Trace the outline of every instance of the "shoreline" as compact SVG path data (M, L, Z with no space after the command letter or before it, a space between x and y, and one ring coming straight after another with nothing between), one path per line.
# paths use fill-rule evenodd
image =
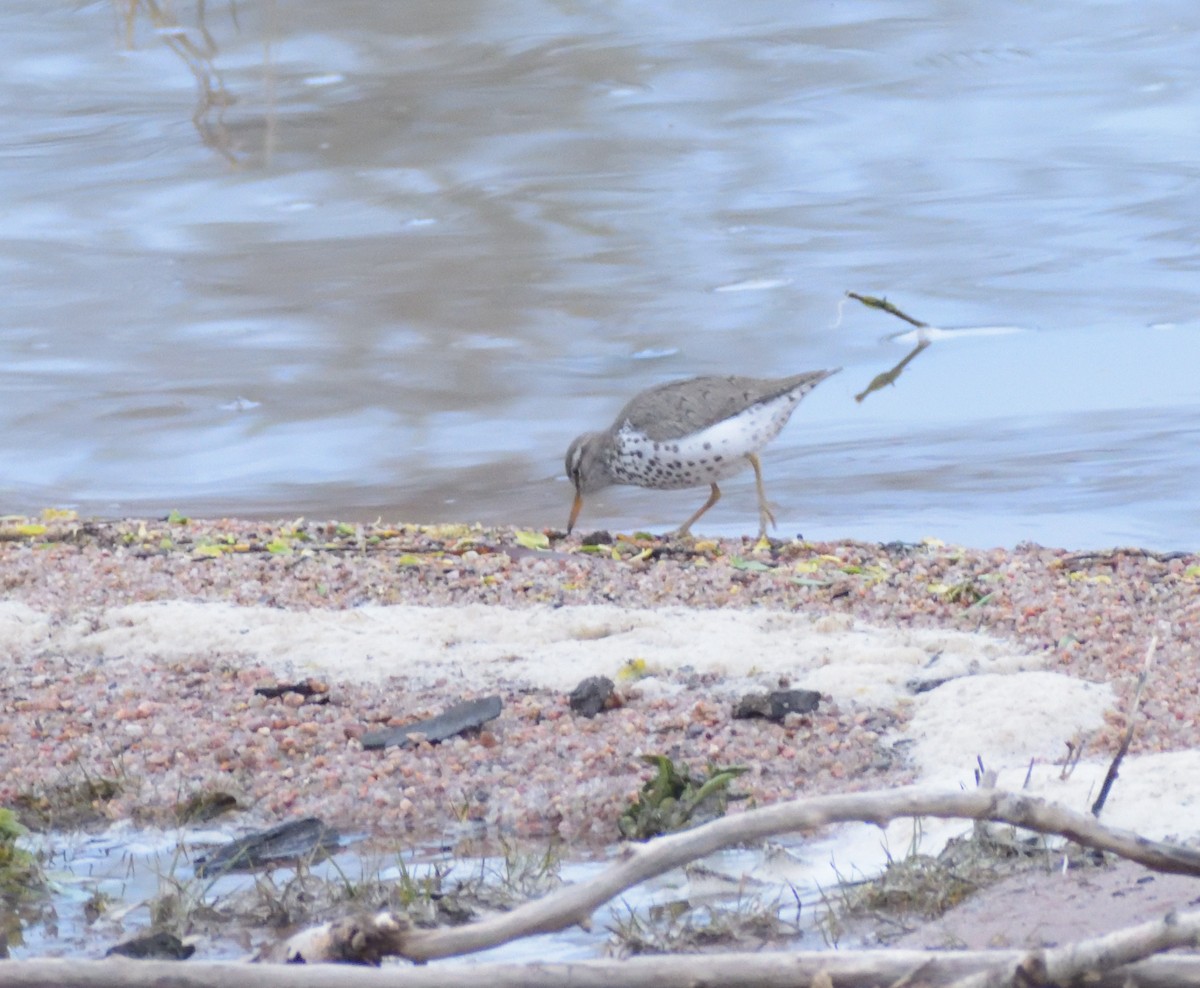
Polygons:
M117 777L119 791L95 805L96 819L165 822L188 796L220 790L238 797L247 826L307 815L412 842L440 838L464 826L493 838L559 839L583 850L616 841L615 819L649 774L640 755L664 752L690 765L753 763L738 785L759 805L796 795L892 786L944 772L968 778L976 754L996 768L1028 761L1029 725L1020 708L1061 688L1066 711L1082 710L1073 682L1109 690L1087 717L1085 760L1111 757L1151 635L1158 634L1158 658L1145 688L1132 756L1198 748L1200 685L1192 674L1200 632L1200 556L1128 550L1080 554L1034 546L985 550L939 545L777 542L764 549L747 540L622 540L591 547L510 529L212 520L82 521L68 517L0 521L0 653L8 669L1 708L0 806L88 778ZM501 693L505 710L478 735L405 750L362 751L364 730L409 722L489 691ZM730 720L733 693L780 683L805 689L807 676L821 676L819 711L780 723ZM564 687L629 659L646 658L652 675L618 683L625 705L588 721L567 710ZM972 735L952 734L954 711L920 721L928 698L950 690L964 691L953 703L996 708L1018 728L1009 752L998 722L984 750L972 750ZM320 679L329 689L327 704L255 696L254 687L285 680L289 672ZM377 655L374 669L338 644L364 639L364 628L343 621L394 618L360 655ZM379 665L406 638L425 644L392 667ZM688 611L728 619L729 628L690 628ZM913 724L943 740L920 759ZM1033 758L1053 762L1062 738L1044 737ZM948 635L979 644L979 655L948 648ZM1003 695L996 686L1020 681L1030 688ZM893 655L866 667L862 655ZM622 611L646 626L625 627ZM610 667L596 670L609 644ZM894 656L874 635L887 633Z

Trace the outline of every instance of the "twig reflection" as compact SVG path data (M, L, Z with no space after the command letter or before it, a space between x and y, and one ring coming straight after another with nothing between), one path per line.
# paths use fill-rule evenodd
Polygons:
M884 298L863 295L853 292L847 292L847 296L869 307L882 310L899 318L918 329L918 341L916 346L888 371L876 375L864 390L855 396L855 400L860 403L870 394L889 385L894 385L906 366L921 352L930 345L930 341L921 330L928 328L928 324L909 316Z

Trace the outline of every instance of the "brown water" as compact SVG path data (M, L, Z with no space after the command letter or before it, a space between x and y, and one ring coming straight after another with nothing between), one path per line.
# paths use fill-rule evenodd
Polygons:
M605 425L630 394L661 379L715 372L770 374L841 365L847 370L814 392L764 458L781 535L1104 545L1194 546L1200 526L1200 136L1200 14L1193 3L1041 5L916 2L754 3L308 2L179 3L176 22L144 4L0 4L0 275L0 513L69 505L89 514L184 513L476 521L562 527L570 502L561 459L576 432ZM589 501L582 525L657 529L679 524L704 495L620 489ZM847 289L884 296L935 326L1011 327L1015 332L939 334L893 387L853 400L912 347L897 320L844 299ZM757 528L752 478L733 480L700 531L741 535Z

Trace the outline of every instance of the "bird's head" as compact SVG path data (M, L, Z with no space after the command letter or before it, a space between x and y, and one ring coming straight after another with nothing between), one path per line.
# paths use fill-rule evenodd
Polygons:
M611 485L612 481L603 450L603 436L599 433L586 433L577 437L569 446L565 460L566 474L575 487L575 497L568 522L567 533L572 531L583 504L584 495Z

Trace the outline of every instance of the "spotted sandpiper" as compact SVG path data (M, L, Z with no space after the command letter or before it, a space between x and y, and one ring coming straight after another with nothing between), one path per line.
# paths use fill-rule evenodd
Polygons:
M667 383L645 390L631 399L606 431L582 434L572 442L566 455L566 471L576 490L567 528L569 535L580 513L584 496L617 483L664 490L711 486L710 498L673 534L687 536L691 527L721 496L717 482L750 465L754 470L757 488L761 538L775 521L765 496L758 452L781 431L802 398L824 379L840 371L840 367L779 378L766 378L705 376Z

